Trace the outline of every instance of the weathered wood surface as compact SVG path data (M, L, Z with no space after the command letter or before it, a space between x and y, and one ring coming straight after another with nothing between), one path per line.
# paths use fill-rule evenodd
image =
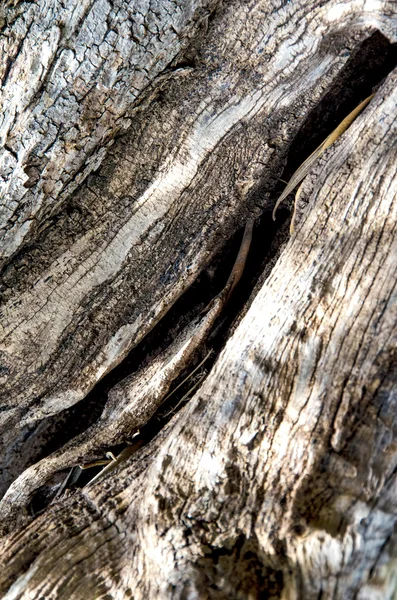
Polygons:
M114 145L102 169L82 186L54 221L43 221L44 231L32 247L19 254L2 275L3 290L1 348L2 402L1 425L7 447L15 428L31 427L36 423L76 403L140 341L184 291L245 218L248 211L260 214L257 205L263 206L281 173L282 160L300 125L334 81L356 46L370 34L360 13L357 26L336 36L332 23L332 3L313 11L303 31L287 26L294 14L293 7L276 8L269 14L267 7L258 2L252 10L238 3L221 11L205 44L197 50L198 68L192 71L184 84L177 78L154 104L135 118L126 136ZM250 204L242 193L258 180L262 191ZM333 7L336 23L339 9ZM297 42L300 51L291 50ZM263 22L268 24L264 35Z
M135 106L142 101L142 94L170 65L172 61L186 46L214 5L212 0L190 0L186 2L173 0L126 2L122 0L75 0L59 1L38 0L34 2L7 2L0 9L1 38L0 45L0 103L2 107L0 170L2 181L1 191L6 199L1 208L0 231L4 236L0 251L0 265L32 237L43 220L58 212L70 195L103 160L107 147L118 131L128 128Z
M4 598L170 597L255 598L265 593L278 598L391 598L397 582L393 578L393 530L397 517L394 495L396 458L392 385L395 282L396 152L396 73L382 84L371 104L338 143L325 154L304 186L303 197L310 205L267 281L257 286L248 311L194 399L130 464L88 490L70 492L20 531L3 541L1 581ZM381 3L376 11L343 3L274 5L238 2L218 7L204 37L190 51L194 66L173 80L135 116L125 136L115 142L98 172L88 178L51 220L43 210L33 243L14 257L2 275L2 438L7 451L3 466L7 483L24 463L35 462L9 488L0 507L3 527L29 521L23 510L36 490L59 471L128 435L150 417L160 400L154 378L182 348L185 333L177 335L173 345L112 389L102 417L92 427L44 459L35 445L20 442L27 433L38 440L48 418L76 403L149 332L249 215L259 215L271 198L292 141L325 93L343 102L352 91L341 76L349 58L377 27L393 42L393 4Z

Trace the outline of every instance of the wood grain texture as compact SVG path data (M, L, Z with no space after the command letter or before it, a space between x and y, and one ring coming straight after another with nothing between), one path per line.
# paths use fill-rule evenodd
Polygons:
M297 129L346 63L349 50L370 34L362 24L364 11L349 35L342 27L340 38L326 49L323 36L332 36L332 3L315 8L301 32L286 25L295 14L293 6L270 8L260 2L250 6L237 4L221 11L199 53L200 65L185 80L171 81L159 100L135 118L124 138L115 144L103 167L73 195L67 208L53 220L44 221L44 230L32 248L20 253L3 274L1 320L2 427L10 431L15 423L27 427L80 401L101 377L119 363L169 309L245 218L249 209L259 212L238 190L259 181L264 189L274 187L282 158ZM268 33L264 35L263 22L268 23ZM256 201L264 206L266 195ZM290 50L299 43L299 52ZM277 39L270 33L277 28Z
M272 3L257 1L220 4L197 38L192 37L186 65L156 87L147 102L129 121L127 132L113 143L99 169L66 195L54 213L42 209L30 241L3 270L0 343L3 464L7 491L0 505L2 529L16 529L1 541L0 589L5 599L50 598L336 598L392 598L395 589L396 445L394 424L396 239L396 71L383 82L365 111L334 146L329 148L303 184L301 199L308 208L299 214L296 231L268 277L255 288L248 309L196 396L148 446L102 481L83 491L70 491L35 520L24 511L36 490L54 481L57 472L130 435L148 420L186 364L180 354L198 319L181 328L170 345L160 346L141 368L112 387L101 417L89 428L44 457L32 442L53 418L75 405L155 327L245 220L269 208L291 144L320 101L336 87L351 55L379 28L392 42L396 20L391 2L371 7L366 3ZM66 170L53 154L60 182ZM97 149L106 147L105 138L97 137Z
M42 220L57 213L70 195L103 160L107 149L118 131L128 128L134 108L142 99L142 94L170 65L172 61L186 45L215 5L211 0L180 2L175 0L134 2L98 0L37 1L23 2L2 9L0 49L0 102L3 107L0 131L0 191L5 201L1 206L0 219L1 247L0 266L33 237Z
M81 597L89 590L98 597L173 598L189 597L200 598L258 597L265 592L277 598L317 598L321 590L324 598L391 598L395 589L394 527L397 520L396 489L395 375L396 295L396 155L395 140L396 72L384 85L362 119L353 126L352 137L329 151L327 163L319 165L308 211L266 283L257 293L248 311L199 392L153 443L114 475L83 492L75 492L10 540L1 577L5 585L13 584L5 598L50 597ZM365 131L372 131L372 144L365 138Z

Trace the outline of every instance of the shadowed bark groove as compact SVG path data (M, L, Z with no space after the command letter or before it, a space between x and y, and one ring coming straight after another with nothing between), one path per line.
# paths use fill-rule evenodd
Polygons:
M3 129L1 162L4 228L0 346L2 478L0 591L5 599L50 598L361 598L392 598L396 588L396 355L396 125L395 14L392 3L382 2L375 10L366 3L195 2L129 3L125 1L57 4L15 2L2 9L1 26ZM282 183L355 105L372 92L376 95L360 116L311 169L301 188L295 233L289 239L285 208L275 226L270 217ZM90 487L73 486L55 498L70 467L97 457L127 440L140 428L143 447ZM247 218L257 218L245 279L220 320L216 302L204 309L225 284ZM195 381L199 389L171 419L160 419L174 404L161 405L168 394L211 349L213 353L203 369L175 398L176 405Z

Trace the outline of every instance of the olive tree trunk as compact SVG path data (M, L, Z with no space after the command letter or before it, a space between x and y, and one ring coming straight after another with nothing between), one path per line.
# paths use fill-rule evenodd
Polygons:
M238 0L227 2L212 0L66 0L13 0L0 6L0 194L0 317L1 543L0 591L4 600L77 599L392 599L397 595L396 277L397 265L397 107L396 5L392 2ZM345 133L314 164L300 189L293 234L289 234L291 199L271 218L272 210L288 178L351 110L372 93L374 97ZM246 222L255 219L253 239L243 277L226 305L220 298L239 248ZM126 448L128 457L88 486L83 485L99 470L84 470L76 480L77 466Z

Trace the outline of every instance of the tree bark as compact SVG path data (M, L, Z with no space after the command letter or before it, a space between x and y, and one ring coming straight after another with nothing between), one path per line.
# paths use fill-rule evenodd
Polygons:
M289 2L151 2L52 2L10 2L1 10L2 146L0 158L3 197L0 354L2 475L0 588L4 598L283 598L394 598L397 590L397 451L395 423L396 395L396 77L396 11L392 3ZM301 189L295 232L288 236L289 210L281 209L275 225L270 215L283 183L347 113L373 92L371 103L334 145L313 166ZM132 455L89 486L62 484L71 467L100 457L124 442L134 446ZM220 299L248 218L256 220L246 273L225 309Z

